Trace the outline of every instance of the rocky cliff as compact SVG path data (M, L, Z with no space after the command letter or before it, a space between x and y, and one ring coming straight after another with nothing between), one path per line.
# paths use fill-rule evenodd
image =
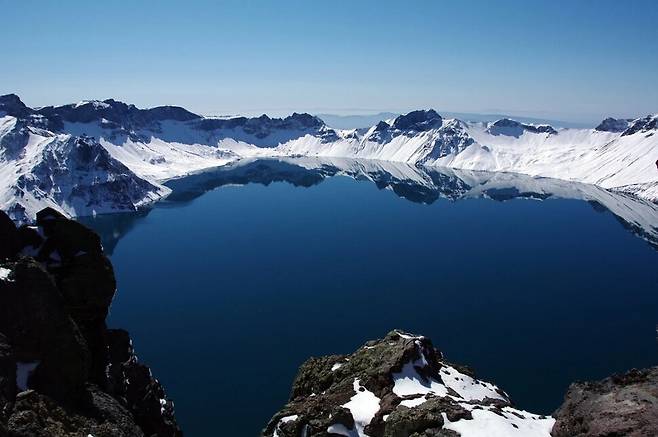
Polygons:
M51 437L56 436L134 437L143 436L177 437L183 435L175 420L173 404L147 366L137 361L128 332L107 328L105 320L116 289L112 265L103 252L99 237L91 230L48 207L37 214L35 226L16 227L6 214L0 210L0 437L11 436Z

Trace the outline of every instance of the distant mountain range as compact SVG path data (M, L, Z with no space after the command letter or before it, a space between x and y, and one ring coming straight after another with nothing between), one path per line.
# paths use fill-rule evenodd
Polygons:
M15 94L0 96L0 207L18 221L30 219L44 206L52 206L71 215L89 215L110 212L135 210L168 195L171 190L163 185L164 181L245 158L306 156L369 159L470 170L510 172L582 182L625 193L654 202L658 201L658 126L658 114L631 120L606 119L594 129L572 129L505 118L494 121L468 121L443 117L433 110L420 110L375 123L365 129L340 129L331 127L317 116L295 113L285 118L255 117L216 118L200 116L180 107L170 106L142 109L115 100L85 101L57 107L29 108Z

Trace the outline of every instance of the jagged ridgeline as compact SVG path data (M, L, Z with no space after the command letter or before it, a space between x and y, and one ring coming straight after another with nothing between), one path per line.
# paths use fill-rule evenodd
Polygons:
M125 330L107 328L105 320L116 289L113 267L103 252L98 235L81 224L66 218L54 209L47 208L37 214L34 226L22 225L18 229L7 215L0 210L0 436L25 437L131 437L152 436L177 437L182 435L174 416L174 406L148 367L137 360L130 337Z
M370 128L341 130L329 127L317 116L295 113L285 118L255 117L204 117L173 105L144 109L110 99L34 109L27 106L14 94L0 96L0 205L13 219L27 221L42 208L49 206L73 216L81 216L107 212L133 211L167 196L171 192L163 183L171 179L245 158L306 156L357 158L480 171L511 172L594 184L609 190L620 191L654 202L658 199L658 127L658 114L631 120L608 118L594 129L571 129L519 122L506 118L491 122L472 122L444 118L434 110L419 110L378 123Z

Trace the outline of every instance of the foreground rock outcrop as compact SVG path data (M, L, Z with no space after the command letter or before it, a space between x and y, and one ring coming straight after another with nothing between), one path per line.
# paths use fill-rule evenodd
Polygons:
M658 368L635 370L597 382L575 383L570 386L562 406L550 417L534 414L515 408L506 393L494 385L477 379L470 368L449 363L427 338L393 330L384 339L368 342L351 355L336 355L310 359L302 365L294 382L289 402L272 418L263 431L263 437L282 437L344 436L353 437L476 437L487 436L622 437L648 437L658 435Z
M163 387L152 376L148 367L138 362L127 331L107 329L105 321L116 287L112 265L103 252L99 237L91 230L47 207L36 215L36 225L17 228L4 212L0 211L0 341L0 437L57 437L62 436L129 437L152 436L177 437L182 435L174 416L173 403L166 397Z
M549 436L554 422L553 418L529 413L515 408L506 394L494 385L477 379L472 371L465 367L449 363L427 338L394 331L383 339L367 343L351 355L337 355L310 359L302 365L293 386L289 403L273 417L263 432L263 436L291 437L334 436L409 437L489 435L530 436Z
M648 369L631 371L625 374L612 376L601 381L578 383L570 385L563 404L554 414L556 421L553 431L554 437L579 437L590 436L594 437L613 436L646 437L658 435L658 366Z

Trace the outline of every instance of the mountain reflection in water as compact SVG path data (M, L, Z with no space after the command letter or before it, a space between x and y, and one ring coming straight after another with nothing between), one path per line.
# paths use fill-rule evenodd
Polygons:
M298 187L309 187L319 184L327 178L335 176L345 176L360 181L370 181L380 189L389 189L399 197L415 203L431 204L441 199L453 201L471 198L484 198L502 202L514 199L544 200L554 198L582 200L589 203L597 212L610 212L625 228L646 241L654 248L658 249L658 205L625 194L612 192L593 185L511 173L469 171L436 167L425 167L385 161L344 159L340 158L306 158L297 158L242 160L232 164L175 179L166 183L173 191L165 201L158 203L157 207L180 207L209 191L219 187L241 185L252 183L267 185L276 182L286 182ZM138 212L84 217L79 219L100 233L106 251L111 254L119 240L139 222L148 216L150 209L145 209Z

